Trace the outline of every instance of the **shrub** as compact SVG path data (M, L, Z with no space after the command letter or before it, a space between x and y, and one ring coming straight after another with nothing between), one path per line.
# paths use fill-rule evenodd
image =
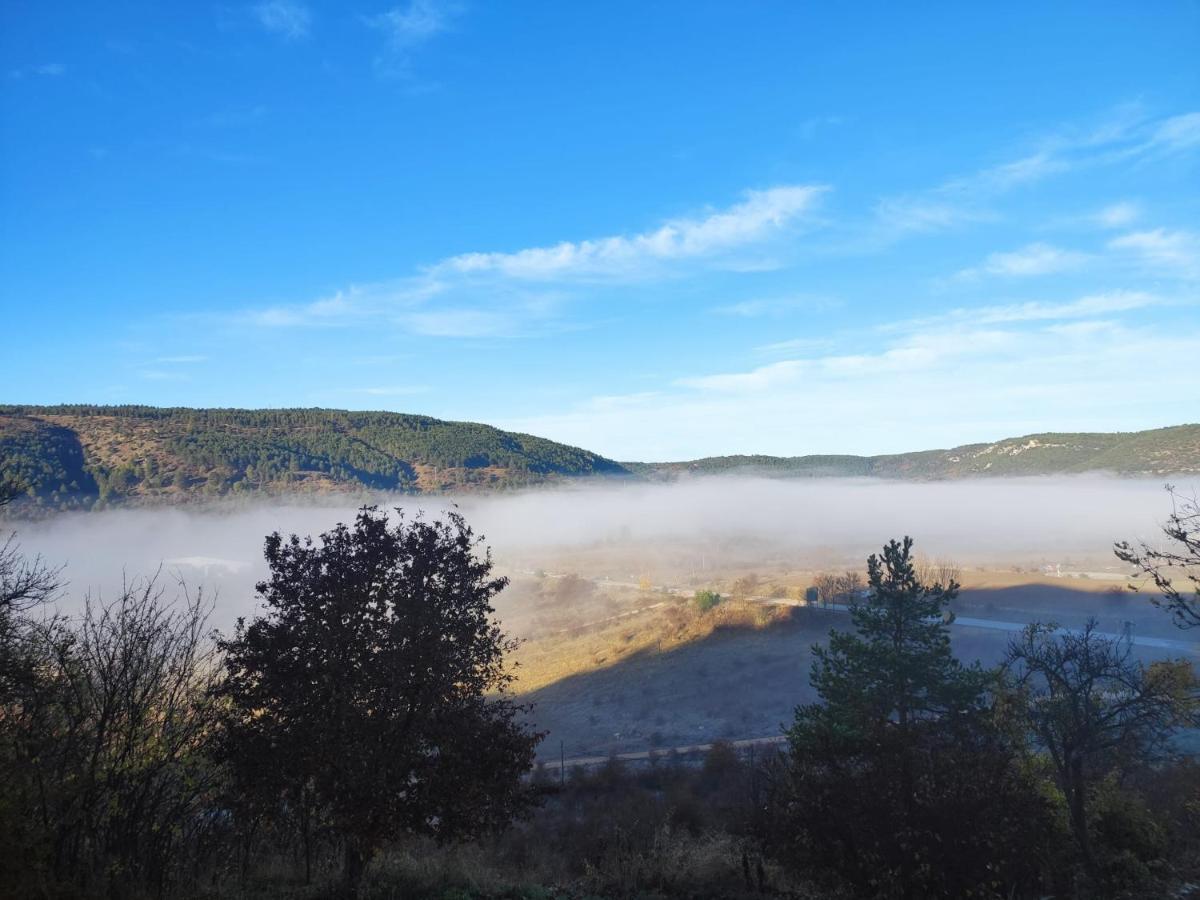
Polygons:
M702 612L706 612L720 605L724 598L718 593L712 590L704 589L696 592L693 599L696 607Z

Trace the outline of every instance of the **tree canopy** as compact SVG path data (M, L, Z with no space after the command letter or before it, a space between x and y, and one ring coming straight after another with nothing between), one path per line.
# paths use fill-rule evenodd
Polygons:
M520 777L531 767L538 737L519 722L520 706L510 699L503 655L513 646L492 619L492 600L507 582L492 576L490 555L477 555L478 542L460 515L451 512L444 521L400 520L394 525L375 507L363 507L352 526L340 525L316 540L269 535L264 546L271 577L257 587L267 611L223 643L228 677L221 691L232 703L234 744L267 754L267 763L308 788L318 812L345 841L347 881L355 884L369 855L383 841L406 832L430 834L440 839L467 838L504 824L532 800Z
M788 737L791 755L783 802L792 827L793 853L801 865L834 872L865 897L1001 896L1016 886L1026 886L1037 871L1036 839L1047 818L1045 807L1018 766L1015 746L990 715L988 675L977 666L966 667L953 656L948 636L949 604L959 591L956 582L923 584L907 539L890 542L868 560L869 595L849 604L855 632L831 631L828 646L816 646L810 679L821 701L798 707Z

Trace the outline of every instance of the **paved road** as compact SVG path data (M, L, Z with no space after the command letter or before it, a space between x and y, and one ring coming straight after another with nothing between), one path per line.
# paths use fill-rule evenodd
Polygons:
M1147 636L1131 635L1130 639L1133 645L1159 649L1176 650L1200 655L1200 643L1191 641ZM1022 631L1028 623L1015 622L956 615L951 626L979 628L1013 633ZM755 598L757 601L773 605L806 606L805 601L798 601L787 598ZM849 613L849 606L842 604L831 604L814 608L844 613ZM1095 631L1094 634L1099 637L1114 640L1120 640L1126 638L1123 634ZM1072 628L1059 628L1056 633L1071 634L1081 634L1083 630Z
M671 752L681 755L707 752L714 746L713 742L622 753L608 755L597 755L568 758L564 760L547 758L539 760L546 770L557 771L562 767L591 766L601 765L614 758L621 761L647 761L653 758L663 758ZM736 740L724 742L737 749L747 749L758 746L773 746L786 742L786 737L782 735Z
M713 747L712 742L667 748L628 752L611 755L597 755L574 757L563 760L546 758L538 760L547 770L558 771L561 767L592 766L601 765L613 758L623 761L647 761L655 757L660 758L673 751L680 755L706 752ZM1134 646L1181 651L1200 655L1200 642L1134 635L1129 637ZM955 616L952 626L994 630L1016 634L1024 629L1027 623L962 616ZM732 746L739 749L780 744L787 739L781 735L729 741ZM565 630L576 630L631 616L666 605L669 601L663 601ZM769 605L799 607L811 606L805 601L782 597L752 597L749 601ZM680 597L691 596L694 592L689 590L654 586L653 590ZM844 604L812 605L812 608L847 614L850 608ZM602 579L590 579L599 585L639 587L635 584ZM1094 632L1097 636L1109 639L1122 640L1126 635L1106 632ZM1060 633L1081 633L1081 629L1059 628Z
M1178 651L1200 655L1200 642L1148 636L1131 635L1130 639L1134 646ZM1028 623L963 616L955 616L952 626L978 628L1013 633L1020 632ZM561 630L565 632L575 631L636 615L666 605L669 601L664 600L656 603ZM769 605L803 607L811 606L806 601L783 597L750 597L749 601ZM692 596L696 591L654 584L649 590L681 598ZM599 586L638 588L640 584L601 578L589 578L592 582ZM848 613L850 608L844 604L827 604L812 607L829 611ZM1125 635L1107 632L1094 632L1097 636L1109 639L1123 639ZM1061 628L1060 633L1081 634L1081 629ZM562 578L561 574L556 573L545 577ZM532 570L523 573L533 576Z

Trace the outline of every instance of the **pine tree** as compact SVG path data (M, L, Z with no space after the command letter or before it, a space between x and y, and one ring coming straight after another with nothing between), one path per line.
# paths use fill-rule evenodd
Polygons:
M1015 748L989 715L989 675L977 665L966 667L953 656L948 633L949 608L960 586L952 580L923 584L912 556L912 539L890 542L868 561L869 595L850 603L854 632L831 631L827 647L816 646L810 679L821 701L798 707L790 732L791 765L785 803L801 865L822 867L867 897L987 896L1035 875L1029 869L1036 856L1023 850L1046 816L1016 764Z

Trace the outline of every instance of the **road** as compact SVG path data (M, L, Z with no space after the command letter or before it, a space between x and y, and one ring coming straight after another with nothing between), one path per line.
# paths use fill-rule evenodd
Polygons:
M661 759L672 753L683 755L708 752L715 744L711 742L666 748L621 753L609 755L597 755L568 758L564 760L547 758L538 760L546 770L557 771L561 768L602 765L612 759L625 762L648 761L655 758ZM736 740L723 742L739 750L748 749L759 746L773 746L786 742L786 737L781 735Z
M1200 655L1200 643L1176 639L1132 635L1128 638L1134 646L1181 651ZM951 626L978 628L1013 633L1022 631L1028 623L1015 622L955 615ZM806 606L805 601L798 601L787 598L753 598L757 601L773 605ZM829 604L813 607L843 613L849 613L849 607L844 604ZM1096 631L1092 633L1098 637L1113 640L1121 640L1127 637L1123 634ZM1068 634L1082 634L1082 629L1060 628L1055 633Z
M1200 642L1148 636L1130 635L1129 639L1134 646L1183 652L1200 655ZM986 629L1012 633L1021 632L1028 623L963 616L956 616L951 626ZM593 627L626 618L667 605L670 601L665 600L656 603L560 630L565 633ZM806 601L783 597L749 597L747 601L768 605L798 607L804 608L810 606ZM650 591L680 598L690 597L696 592L692 590L652 584ZM612 580L607 578L585 578L598 586L620 587L637 589L641 587L638 583ZM850 608L844 604L814 605L812 608L848 614ZM1100 637L1117 640L1125 638L1123 634L1107 632L1093 632ZM1058 633L1079 634L1081 629L1060 628ZM546 573L545 577L560 578L566 576ZM523 571L527 575L534 575L534 571Z
M626 762L648 761L654 758L661 758L672 752L683 755L707 752L713 746L712 742L606 755L579 756L563 760L546 758L539 760L546 770L557 771L562 767L591 766L601 765L614 758ZM1175 639L1101 632L1093 632L1100 637L1113 640L1129 639L1134 646L1180 651L1192 654L1200 654L1200 643ZM952 626L1016 633L1024 629L1027 623L955 615ZM844 614L848 614L851 608L845 604L810 605L806 601L783 597L750 597L748 601L767 605L811 608ZM590 627L629 617L667 605L671 601L663 600L650 605L579 625L565 631ZM787 739L781 735L728 741L735 749L747 749L757 746L778 745ZM656 585L651 587L652 591L680 598L690 597L695 591ZM601 578L589 579L599 586L638 588L638 584ZM1081 629L1059 628L1058 633L1080 634ZM558 574L545 577L563 577Z

